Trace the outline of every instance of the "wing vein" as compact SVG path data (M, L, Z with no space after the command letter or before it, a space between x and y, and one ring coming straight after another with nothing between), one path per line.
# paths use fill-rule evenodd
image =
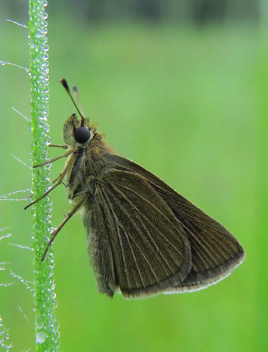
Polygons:
M146 227L142 218L146 220L160 235L162 237L181 255L181 252L177 250L177 249L167 238L163 236L162 232L160 232L158 228L156 228L152 222L145 216L143 216L140 210L130 201L128 197L115 186L111 185L114 189L117 192L129 203L130 203L133 208L137 211L137 215L144 230L149 236L149 237L155 248L162 258L165 263L169 269L172 274L174 272L173 271L162 252L161 251L155 242L149 231ZM122 211L128 216L131 221L131 222L138 232L144 243L145 243L145 239L139 227L136 223L132 218L130 218L131 213L126 213L124 207L121 207ZM152 249L152 247L148 241L146 241L148 246ZM160 262L159 262L161 266L163 271L163 268ZM167 276L168 273L164 270ZM135 241L134 242L136 245Z
M122 240L120 235L120 231L118 229L118 224L123 231L128 242L131 252L133 258L139 274L139 275L144 288L145 286L140 270L136 257L133 251L133 249L129 241L129 237L122 224L118 218L113 210L112 206L109 199L107 195L105 193L104 197L109 205L115 219L115 223L117 228L118 237L120 237L119 242L120 240L120 245L123 253L123 251ZM151 270L155 277L155 274L152 268ZM125 259L124 261L124 265L126 266ZM141 253L143 256L142 250ZM129 285L129 281L128 279L128 283ZM148 265L150 265L149 262ZM130 285L129 288L130 290ZM137 284L137 281L136 282Z
M153 251L153 247L152 246L142 235L142 233L139 227L136 223L130 216L132 215L128 213L127 213L124 207L120 207L121 209L131 222L133 226L137 231L140 235L140 237L146 245L148 245L151 250ZM153 269L144 253L141 249L137 242L134 241L132 236L132 240L133 242L139 250L143 257L147 263L152 273L157 281L159 281ZM163 255L159 250L152 238L150 237L157 250L160 254L164 261L165 261L165 259ZM167 275L169 273L166 273L157 257L156 258L158 262L161 266L164 273ZM126 233L119 219L118 220L119 222L125 234L127 234ZM145 228L146 233L148 233L148 230ZM171 270L173 269L169 268L171 272L173 271ZM117 191L121 193L119 190ZM167 265L169 264L167 263L166 263Z
M122 256L124 265L124 269L126 276L128 287L130 290L131 286L129 280L129 274L127 268L125 255L124 251L124 247L123 247L120 234L118 230L117 222L115 220L115 224L117 232L117 236L119 240L119 242L121 249ZM114 217L115 215L113 209L110 203L110 201L108 201L107 204L109 204L109 209L110 213L112 213ZM102 197L104 197L103 190L102 191Z
M174 229L176 232L178 231L176 227L165 215L160 212L158 208L157 208L150 202L140 194L136 192L132 189L124 186L124 185L121 186L125 189L126 189L132 193L139 197L152 207L158 212L160 216L164 217L168 222ZM142 217L147 219L147 220L161 236L163 238L171 245L176 252L182 256L182 254L174 244L169 241L168 238L163 235L147 217L136 207L130 202L131 204L137 211L141 216ZM129 200L124 193L119 191L117 187L116 188L125 199L129 202ZM175 214L174 217L176 220Z

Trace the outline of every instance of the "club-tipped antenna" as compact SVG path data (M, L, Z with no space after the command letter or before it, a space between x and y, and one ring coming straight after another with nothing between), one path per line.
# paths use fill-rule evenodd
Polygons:
M83 116L85 116L83 111L79 97L77 86L73 86L73 91L78 103L80 110L81 111Z
M61 79L60 81L65 89L67 93L71 99L76 109L81 117L81 125L84 126L84 118L82 109L81 108L82 114L80 111L72 96L68 85L66 80L65 79ZM80 106L80 101L79 104Z

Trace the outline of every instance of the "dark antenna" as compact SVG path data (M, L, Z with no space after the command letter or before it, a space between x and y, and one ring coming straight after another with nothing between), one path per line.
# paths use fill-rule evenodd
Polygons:
M81 113L77 106L77 105L74 100L70 92L69 86L68 85L65 79L61 79L60 81L67 92L67 93L71 99L76 109L81 117L81 126L84 126L84 117ZM80 105L80 102L79 103ZM83 111L82 112L83 114Z

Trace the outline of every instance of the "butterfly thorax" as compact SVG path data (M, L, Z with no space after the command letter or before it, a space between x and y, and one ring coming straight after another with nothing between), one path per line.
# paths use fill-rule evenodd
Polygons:
M101 177L103 170L107 168L107 164L104 159L104 155L111 154L116 154L112 149L106 142L103 135L100 133L96 133L92 139L88 142L86 146L80 147L74 156L70 156L73 158L73 163L66 177L67 181L67 195L70 200L75 203L75 197L85 192L90 192L94 185L94 181Z

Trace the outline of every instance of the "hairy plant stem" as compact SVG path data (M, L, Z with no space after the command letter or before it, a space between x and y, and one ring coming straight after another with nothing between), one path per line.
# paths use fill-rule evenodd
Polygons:
M55 287L53 270L54 266L54 259L51 249L45 259L42 263L41 259L47 245L52 228L51 221L51 217L52 205L48 197L46 197L33 205L33 222L34 254L35 294L34 298L35 318L36 351L59 351L59 333L55 313L56 304L54 291ZM45 8L46 2L42 0L29 0L29 24L30 70L30 93L31 115L32 145L31 144L32 164L39 164L48 158L48 149L49 135L48 137L49 126L47 122L47 118L49 109L48 104L49 90L48 61L47 28ZM44 193L51 184L49 180L49 166L43 166L33 170L32 179L32 188L35 199Z

